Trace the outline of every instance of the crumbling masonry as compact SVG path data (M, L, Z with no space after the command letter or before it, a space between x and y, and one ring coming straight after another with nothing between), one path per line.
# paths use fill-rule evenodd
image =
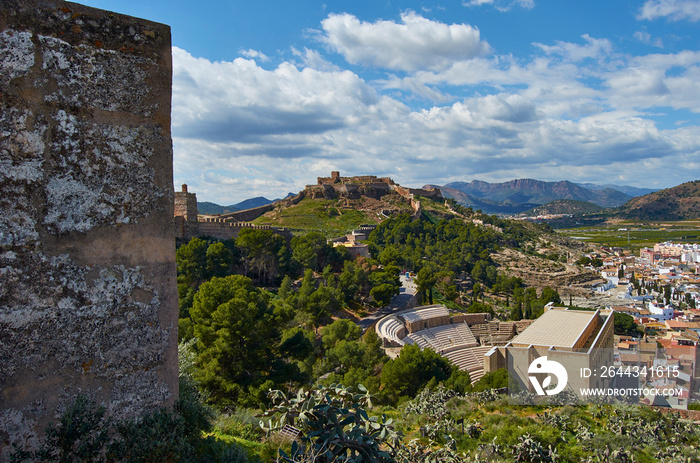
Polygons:
M170 29L166 26L57 0L3 0L0 4L0 276L0 461L6 459L11 443L26 439L32 440L81 392L104 404L113 417L129 417L171 402L177 397L177 301L174 258L172 152L170 127L171 67Z

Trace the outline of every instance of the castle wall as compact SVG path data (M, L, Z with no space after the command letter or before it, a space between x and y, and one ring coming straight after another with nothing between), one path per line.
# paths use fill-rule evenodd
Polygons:
M259 217L265 213L274 209L275 205L274 203L266 205L226 214L221 214L220 217L236 221L250 221L254 220Z
M199 236L206 237L212 237L223 240L230 239L234 239L238 237L243 228L262 230L271 230L280 235L289 241L293 235L288 229L284 228L272 227L268 225L256 225L246 222L231 222L219 218L215 219L205 219L199 222Z
M419 196L421 196L436 200L440 200L443 199L440 189L419 189L409 188L407 193Z
M5 460L13 443L28 437L30 444L80 392L91 396L115 418L133 417L151 409L172 403L178 394L177 337L177 301L173 222L172 148L170 126L172 68L170 30L167 26L57 0L3 0L0 4L0 107L0 232L0 461Z
M294 196L285 199L281 199L275 202L280 204L285 207L290 207L299 203L306 195L304 191L301 191L301 192Z

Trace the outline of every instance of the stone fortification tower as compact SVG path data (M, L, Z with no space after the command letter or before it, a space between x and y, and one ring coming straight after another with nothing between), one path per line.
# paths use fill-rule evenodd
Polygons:
M37 435L80 393L88 394L116 418L135 416L147 410L171 403L177 396L177 305L173 226L172 145L170 127L172 65L170 31L167 26L57 0L1 0L0 5L0 188L4 192L0 197L0 461L4 461L13 442Z
M182 192L175 192L175 197L174 210L176 237L181 238L188 239L198 235L199 230L198 223L197 199L195 193L189 193L186 184L182 184Z

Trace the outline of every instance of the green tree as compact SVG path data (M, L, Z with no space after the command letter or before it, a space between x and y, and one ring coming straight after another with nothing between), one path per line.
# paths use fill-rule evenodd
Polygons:
M223 277L231 273L232 273L233 255L232 251L222 242L217 242L209 245L206 252L207 272L207 277Z
M451 375L454 367L450 362L430 349L421 349L415 345L407 345L402 348L398 357L389 361L385 364L381 374L382 392L388 401L394 402L401 396L414 397L433 377L438 383L447 380Z
M370 293L373 298L379 307L384 306L389 304L396 293L397 295L397 287L391 284L384 283L377 286L373 287Z
M552 288L548 286L546 286L542 289L542 293L539 299L540 303L544 305L549 304L547 303L554 302L555 304L559 304L562 302L560 296L557 291Z
M179 318L189 318L189 310L192 306L195 292L196 294L196 289L190 286L186 283L178 283L177 287L178 287L179 316Z
M264 284L270 284L274 279L278 277L280 271L284 265L287 258L288 251L284 238L270 230L265 230L242 228L236 241L236 247L240 249L243 255L244 271L246 276L256 274L258 280Z
M312 293L308 299L308 303L306 307L307 314L309 315L311 323L316 327L329 322L331 314L341 309L341 296L339 290L323 285L319 285L319 287Z
M467 313L488 313L492 315L496 315L493 309L490 305L480 302L473 302L467 309Z
M234 275L223 278L215 278L203 284L195 295L193 306L190 312L194 327L194 334L198 341L196 346L197 356L197 379L211 394L213 401L221 404L234 403L248 386L258 386L274 375L277 357L274 349L279 339L279 334L266 294L253 286L250 279L240 275Z
M479 392L491 389L497 389L507 387L508 381L508 372L506 368L502 368L495 371L487 373L473 385L472 390L474 392Z
M432 270L427 267L423 267L418 273L416 279L417 290L421 294L421 298L423 302L432 303L432 289L436 283L436 279L435 274Z
M314 337L313 332L310 332L300 327L292 327L284 332L281 339L279 347L280 353L284 356L298 360L304 360L314 353Z
M281 299L285 300L292 292L291 279L289 275L285 275L280 286L278 293Z
M641 331L639 330L639 326L634 322L634 318L630 315L618 312L614 312L614 333L617 335L627 335L640 337Z
M188 243L181 246L176 250L176 258L178 281L191 286L196 286L206 279L207 275L207 250L209 246L207 242L199 238L192 238Z
M326 349L324 358L318 361L314 368L318 376L330 373L322 383L327 384L335 384L339 383L348 386L356 387L360 384L364 384L373 394L379 391L380 384L378 376L382 365L387 359L382 348L382 342L374 330L369 329L361 339L356 329L350 326L336 326L333 333L326 333Z
M325 349L329 349L335 346L340 340L351 341L359 340L362 335L362 328L349 319L338 319L331 324L321 328L322 342Z
M294 237L291 242L292 256L292 260L298 270L311 269L315 271L319 271L329 265L333 267L337 268L341 262L349 257L347 253L341 251L327 243L325 236L318 232L311 232L301 236Z

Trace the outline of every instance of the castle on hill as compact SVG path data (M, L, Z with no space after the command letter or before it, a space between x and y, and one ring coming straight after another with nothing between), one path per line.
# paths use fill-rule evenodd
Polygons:
M394 191L410 201L414 196L420 196L436 200L442 200L443 198L439 189L429 187L422 189L406 188L396 183L389 177L379 177L371 175L347 177L342 177L339 171L332 171L330 177L318 177L316 185L307 185L304 190L310 198L327 198L346 197L356 199L363 196L378 198Z
M390 193L395 192L407 200L413 209L413 218L420 217L422 207L416 197L424 197L436 200L443 200L440 190L432 188L416 189L403 187L388 177L364 176L341 177L339 171L332 171L330 177L317 177L317 185L308 185L300 193L295 196L279 200L267 205L235 212L213 216L202 216L198 215L196 194L189 192L186 184L182 184L182 191L174 191L174 225L176 238L189 239L196 236L209 236L223 239L236 238L242 228L269 229L291 240L291 235L288 229L263 225L253 225L251 221L279 205L289 207L297 204L305 198L315 199L319 198L332 199L340 197L354 199L359 199L362 195L378 199Z

